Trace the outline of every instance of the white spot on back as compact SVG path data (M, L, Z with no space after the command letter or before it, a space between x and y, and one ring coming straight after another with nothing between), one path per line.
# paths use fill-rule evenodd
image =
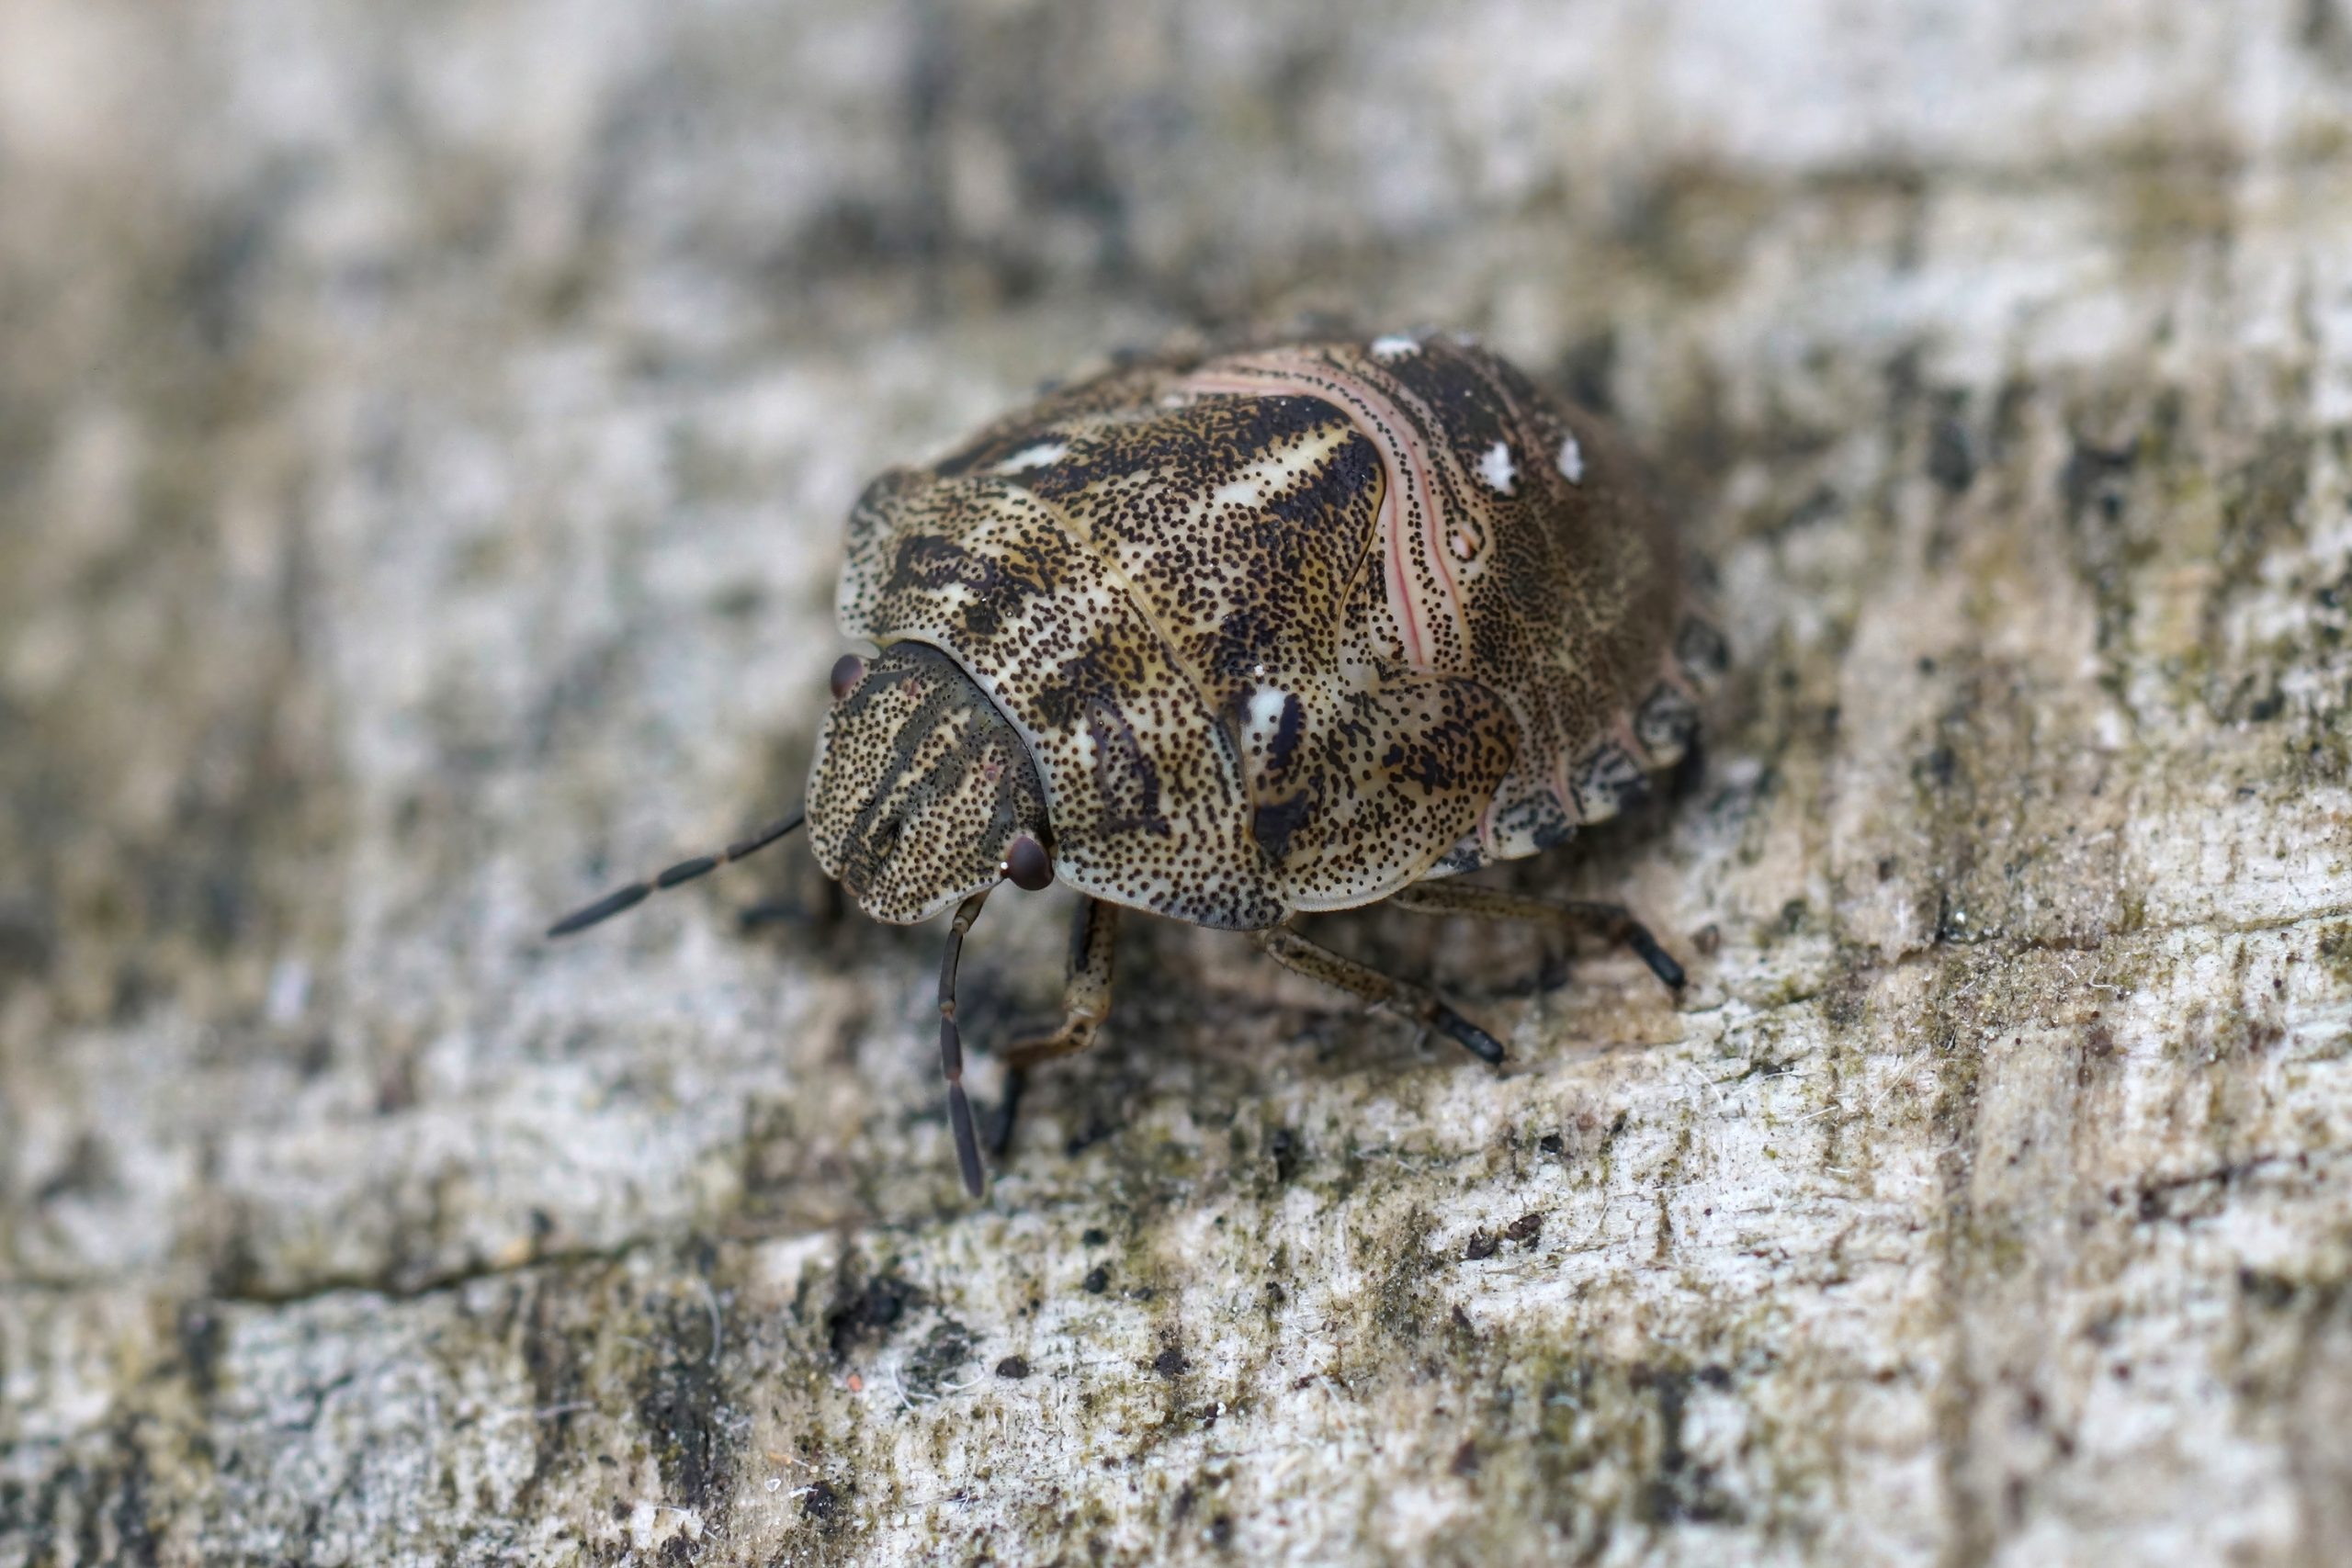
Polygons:
M1248 720L1253 740L1261 745L1270 741L1278 726L1286 705L1290 699L1289 694L1276 688L1261 687L1253 690L1248 703Z
M1419 345L1412 337L1397 334L1388 334L1374 339L1370 345L1370 351L1376 359L1385 362L1409 355L1419 351Z
M995 471L1001 475L1014 474L1054 464L1068 455L1069 447L1066 443L1049 440L1034 445L1012 455L997 465Z
M1565 436L1556 456L1556 465L1561 475L1572 483L1579 483L1584 473L1584 460L1580 446L1572 433Z
M1212 492L1211 501L1216 505L1250 507L1260 503L1264 492L1256 477L1244 477L1218 487Z
M1472 558L1476 549L1475 541L1466 531L1457 530L1452 534L1451 542L1453 551L1458 558L1466 561Z
M1499 494L1508 496L1513 493L1516 478L1515 463L1509 444L1498 440L1482 455L1477 465L1478 476L1488 487Z

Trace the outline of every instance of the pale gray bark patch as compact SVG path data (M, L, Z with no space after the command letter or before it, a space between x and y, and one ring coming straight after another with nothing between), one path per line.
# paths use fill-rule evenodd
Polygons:
M2352 1508L2352 122L2341 4L1755 7L1730 0L1300 10L1238 5L706 7L228 4L188 15L104 0L0 6L0 1566L109 1562L2332 1562ZM871 474L940 451L1045 378L1182 325L1340 308L1375 333L1457 324L1618 415L1679 492L1716 573L1736 665L1686 788L1520 870L1519 886L1630 901L1694 974L1679 1010L1636 961L1464 923L1374 914L1317 923L1335 947L1438 980L1512 1053L1498 1076L1272 969L1238 939L1137 921L1101 1048L1042 1074L988 1201L960 1201L925 1026L936 938L838 920L797 846L556 947L537 931L605 885L729 839L795 801L829 665L839 519ZM983 1100L999 1088L985 1050L1050 1010L1067 905L1004 895L974 934L962 1008Z

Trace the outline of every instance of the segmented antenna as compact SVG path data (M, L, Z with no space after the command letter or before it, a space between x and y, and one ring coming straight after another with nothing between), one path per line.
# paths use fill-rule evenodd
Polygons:
M955 997L956 970L964 940L993 886L972 895L960 905L952 920L944 954L938 989L938 1002L941 1018L940 1046L942 1070L947 1086L949 1110L962 1179L969 1195L978 1200L983 1193L983 1179L977 1136L968 1100L962 1083L963 1058Z
M556 921L545 933L548 938L558 938L577 932L634 907L657 890L665 890L695 879L725 864L745 858L803 826L806 810L797 808L786 817L718 852L685 860L664 869L651 878L626 886Z

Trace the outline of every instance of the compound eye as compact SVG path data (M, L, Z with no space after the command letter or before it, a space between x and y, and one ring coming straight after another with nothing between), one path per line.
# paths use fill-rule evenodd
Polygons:
M1011 842L1000 873L1023 891L1038 891L1047 886L1055 880L1051 856L1035 838L1023 833Z
M842 657L832 668L830 676L831 690L835 702L842 700L864 677L866 671L866 663L859 655L848 654Z

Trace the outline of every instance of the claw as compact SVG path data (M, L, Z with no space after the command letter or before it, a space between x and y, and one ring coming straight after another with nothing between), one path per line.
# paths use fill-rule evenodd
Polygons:
M1432 1019L1436 1027L1490 1066L1500 1066L1505 1058L1504 1047L1487 1032L1442 1004L1437 1004Z

